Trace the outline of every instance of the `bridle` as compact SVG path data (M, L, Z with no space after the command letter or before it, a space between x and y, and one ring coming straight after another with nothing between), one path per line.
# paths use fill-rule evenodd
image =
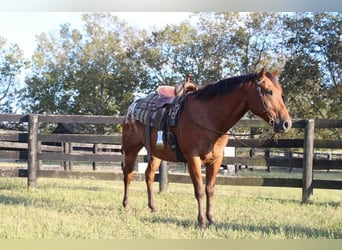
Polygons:
M187 104L187 95L184 99L185 112L187 113L186 117L194 124L202 129L221 135L230 135L232 136L238 141L245 146L249 146L237 139L237 136L250 136L263 134L265 132L259 132L247 134L237 134L233 132L231 131L233 130L228 130L228 132L221 131L205 127L199 123L193 120L192 116L191 118L191 113ZM265 79L260 79L262 80L256 80L256 82L258 94L261 100L262 105L264 109L264 111L260 114L262 115L266 113L268 113L267 114L269 118L269 124L274 130L274 120L269 108L265 100L264 94L262 92L262 84L264 80ZM276 138L276 132L274 132L271 138L264 143L263 145L265 145ZM266 90L265 93L272 96L272 92Z
M265 93L264 95L262 92L262 84L264 80L265 79L260 79L262 80L256 80L257 89L259 97L260 97L262 106L263 106L264 110L261 114L262 115L266 113L267 113L269 120L269 124L274 130L274 119L270 111L270 109L265 100L265 94L270 96L272 96L272 91L265 90Z

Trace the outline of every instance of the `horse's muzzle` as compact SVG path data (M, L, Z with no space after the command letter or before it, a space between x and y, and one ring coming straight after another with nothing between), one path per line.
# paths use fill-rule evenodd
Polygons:
M282 119L273 120L273 119L270 120L270 124L273 128L274 132L279 133L285 133L289 131L291 129L292 125L292 121L289 117L289 119L282 120Z

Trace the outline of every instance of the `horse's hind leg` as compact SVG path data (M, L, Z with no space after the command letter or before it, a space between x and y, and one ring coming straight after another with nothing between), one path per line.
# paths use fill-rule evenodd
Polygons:
M133 177L133 173L136 156L137 155L128 154L130 155L125 154L124 167L123 166L124 182L124 190L123 205L128 212L129 210L129 202L128 198L129 194L129 188L131 181Z
M155 212L157 211L156 208L153 189L153 184L155 176L155 172L156 172L160 165L161 161L160 159L153 156L152 156L150 161L145 172L145 179L147 187L148 199L148 206L151 210L151 212Z
M134 163L135 165L136 158L138 153L143 146L143 144L136 139L128 138L128 140L123 140L124 165L123 167L124 183L124 190L123 205L128 212L129 208L129 202L128 198L129 192L129 186L133 177Z

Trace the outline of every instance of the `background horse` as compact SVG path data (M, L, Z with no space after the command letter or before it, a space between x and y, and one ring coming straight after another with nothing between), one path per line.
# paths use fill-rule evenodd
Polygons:
M228 140L227 131L231 128L249 111L262 118L273 128L274 132L286 132L291 128L292 122L282 98L282 89L275 77L275 73L268 73L264 67L259 73L244 75L225 79L206 86L185 96L184 101L177 124L171 128L176 138L179 149L187 163L190 176L193 183L195 197L198 204L198 221L200 227L206 227L206 217L209 225L214 223L212 201L216 177L223 159L223 152ZM129 210L129 186L132 178L136 157L141 148L146 144L146 140L150 139L150 152L151 156L145 174L148 197L148 205L152 212L156 211L154 195L152 188L156 170L160 167L161 160L176 162L180 160L174 150L167 145L162 148L156 146L157 129L152 128L150 136L146 135L145 125L137 120L134 116L136 101L130 105L123 122L122 142L124 157L124 191L123 206ZM205 186L203 185L201 169L202 164L206 165L205 180ZM206 213L204 213L203 200L206 194Z

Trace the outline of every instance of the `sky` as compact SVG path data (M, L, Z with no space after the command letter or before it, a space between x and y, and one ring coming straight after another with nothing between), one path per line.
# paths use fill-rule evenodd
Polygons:
M36 45L35 37L43 32L54 32L59 30L59 26L64 23L70 23L72 27L81 29L82 25L81 17L82 13L80 12L0 12L0 36L6 39L8 43L17 43L24 52L25 58L30 58ZM154 27L160 28L168 24L176 24L186 19L191 14L188 12L113 12L114 15L118 16L120 20L125 20L130 25L134 27L147 29Z

